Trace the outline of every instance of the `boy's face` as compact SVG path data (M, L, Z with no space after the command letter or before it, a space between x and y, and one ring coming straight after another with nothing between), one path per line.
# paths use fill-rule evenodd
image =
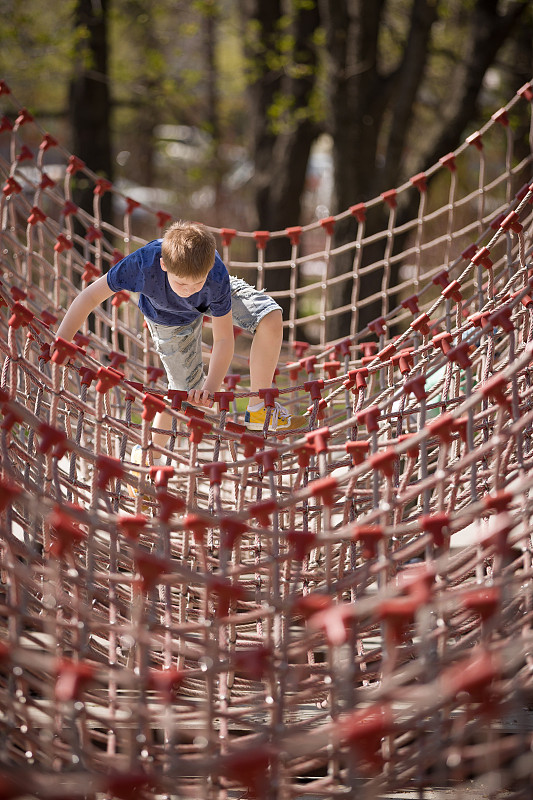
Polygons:
M205 283L207 276L199 280L182 277L169 273L161 258L160 265L162 270L167 273L167 278L171 288L179 297L187 298L200 291Z

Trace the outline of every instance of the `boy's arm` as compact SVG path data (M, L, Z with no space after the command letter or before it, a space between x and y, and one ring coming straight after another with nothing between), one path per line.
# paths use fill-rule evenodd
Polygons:
M190 402L212 407L213 401L207 396L219 390L225 376L231 363L234 351L234 336L232 311L221 317L212 317L213 344L208 371L204 385L201 389L191 390L188 397Z
M64 317L57 330L56 336L64 339L70 341L74 335L81 327L91 312L99 305L114 293L107 283L107 276L103 275L94 282L85 288L74 300L68 309Z

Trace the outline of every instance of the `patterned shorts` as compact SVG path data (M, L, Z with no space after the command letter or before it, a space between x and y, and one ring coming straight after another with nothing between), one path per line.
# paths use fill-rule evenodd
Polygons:
M157 352L166 371L169 389L190 390L201 386L205 378L202 357L202 324L204 315L200 314L193 323L182 326L166 326L146 319ZM233 322L238 326L254 334L262 318L280 307L270 296L254 288L241 279L230 276Z

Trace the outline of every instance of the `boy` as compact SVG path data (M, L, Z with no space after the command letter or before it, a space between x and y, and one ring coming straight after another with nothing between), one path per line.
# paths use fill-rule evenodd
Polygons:
M250 395L244 423L252 430L263 430L266 417L264 402L258 397L258 389L271 387L282 343L282 311L273 299L239 279L229 275L217 252L214 236L201 224L178 221L170 226L163 238L152 241L124 258L77 296L69 308L57 331L57 336L70 340L95 308L118 290L139 293L139 307L144 315L157 351L167 374L170 389L187 390L189 403L212 407L212 396L220 387L231 363L234 350L233 323L254 333L250 354ZM291 416L284 407L277 403L272 411L269 427L274 432L295 431L307 424L305 417ZM213 345L207 375L204 374L201 347L202 319L207 312L212 316ZM154 418L154 427L169 429L171 416L164 412ZM157 434L152 437L156 445L165 446L167 435Z

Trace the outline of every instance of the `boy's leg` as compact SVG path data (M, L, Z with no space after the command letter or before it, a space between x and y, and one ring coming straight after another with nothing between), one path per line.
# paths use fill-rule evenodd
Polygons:
M273 381L275 370L277 366L281 349L283 335L282 314L281 310L274 309L260 320L254 335L250 351L250 390L251 394L248 401L249 406L257 403L259 399L258 393L259 389L271 387Z

